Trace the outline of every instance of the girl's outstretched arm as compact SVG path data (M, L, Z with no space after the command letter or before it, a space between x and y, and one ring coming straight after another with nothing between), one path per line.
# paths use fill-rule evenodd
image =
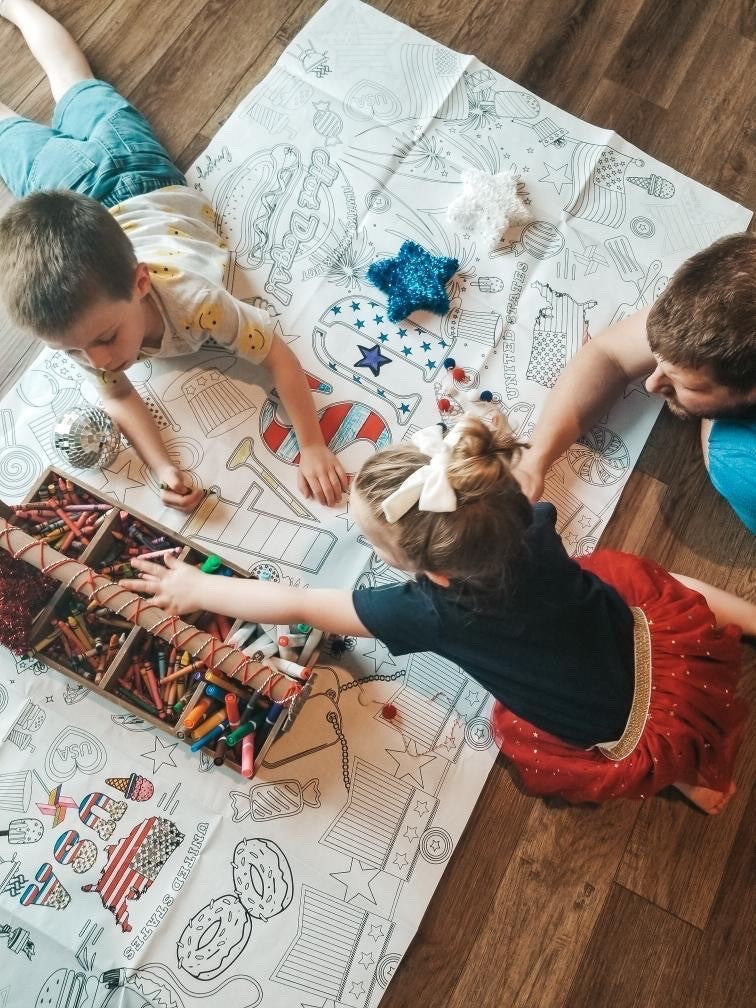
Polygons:
M268 582L210 575L170 555L165 555L165 566L147 560L133 559L131 565L142 572L140 579L125 579L119 583L129 590L153 596L155 604L169 613L179 615L201 610L264 623L289 624L304 622L330 633L371 638L371 633L363 626L356 613L350 590L300 588Z

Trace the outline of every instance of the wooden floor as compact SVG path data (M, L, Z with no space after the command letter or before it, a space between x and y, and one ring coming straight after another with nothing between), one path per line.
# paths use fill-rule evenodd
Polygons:
M521 794L503 763L498 764L413 944L381 1004L387 1008L515 1008L749 1008L754 1002L752 842L755 816L753 789L756 737L752 730L739 763L740 791L721 819L707 819L674 795L592 809L549 806ZM612 130L678 170L751 207L756 207L756 125L754 106L756 11L750 0L382 0L375 5L449 47L473 53L493 68L575 115ZM243 95L268 71L287 43L320 5L314 0L45 0L81 42L97 73L111 80L145 112L182 168L194 159ZM602 543L647 554L671 569L699 577L754 598L756 543L712 490L703 472L694 429L662 414ZM8 25L0 25L0 99L34 117L49 116L51 101L37 69ZM756 677L753 648L745 653L751 695Z

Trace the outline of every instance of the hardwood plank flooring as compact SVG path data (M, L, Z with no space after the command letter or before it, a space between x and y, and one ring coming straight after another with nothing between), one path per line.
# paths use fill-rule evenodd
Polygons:
M417 935L384 996L383 1008L456 1008L461 1005L548 1008L745 1008L754 1002L752 929L755 894L750 856L756 808L753 784L756 738L750 727L738 774L740 792L724 815L711 821L673 795L589 810L536 801L522 794L504 761L498 762ZM385 0L374 5L446 45L468 52L567 111L619 134L661 160L750 207L756 206L756 7L748 0ZM86 49L94 68L141 106L182 168L192 162L243 96L267 73L287 43L321 5L318 0L44 0ZM670 567L756 599L756 542L712 489L702 466L696 430L662 412L602 541L607 546L641 552ZM13 29L0 21L0 99L29 115L45 118L53 107L41 74ZM744 649L746 693L756 693L756 652ZM18 337L0 316L0 339L4 348ZM10 201L2 189L0 211Z

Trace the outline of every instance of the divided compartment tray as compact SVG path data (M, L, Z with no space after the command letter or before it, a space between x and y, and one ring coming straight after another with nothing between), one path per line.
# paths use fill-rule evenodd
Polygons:
M175 724L159 717L119 694L119 682L150 635L144 628L132 624L129 629L119 628L119 636L126 634L106 666L97 674L98 682L71 667L58 658L43 651L37 655L44 664L135 716L190 744L192 739L182 731L183 720L202 695L205 684L199 683ZM84 481L51 466L42 474L24 499L23 504L31 504L43 488L62 477L96 502L109 505L111 509L84 549L78 555L66 550L66 554L97 570L113 550L117 540L113 533L121 527L121 513L125 513L155 533L156 538L165 536L180 549L178 556L200 564L209 554L179 534L137 511L106 498ZM51 628L51 621L67 595L76 595L67 585L60 584L33 621L31 638L33 642L43 640ZM283 709L259 750L255 754L255 769L259 766L286 721L287 712ZM237 577L248 578L248 573L224 559L222 564ZM13 523L15 513L0 500L0 514ZM232 753L228 753L224 764L236 770L240 768ZM236 621L231 627L232 634L243 621Z

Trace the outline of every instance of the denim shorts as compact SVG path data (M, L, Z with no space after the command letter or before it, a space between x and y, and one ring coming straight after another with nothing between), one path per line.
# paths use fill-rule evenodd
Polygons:
M147 120L107 82L88 79L77 82L63 96L55 107L50 128L19 116L0 120L0 174L11 191L19 198L41 189L69 189L83 193L110 207L128 198L171 185L186 185L186 180L154 135Z

